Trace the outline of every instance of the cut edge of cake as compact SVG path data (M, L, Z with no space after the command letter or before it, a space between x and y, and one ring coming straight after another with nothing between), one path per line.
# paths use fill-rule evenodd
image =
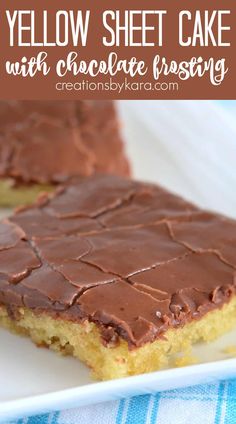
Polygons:
M6 307L0 305L0 324L7 329L20 335L29 336L38 347L47 347L60 354L71 355L85 363L92 371L92 377L99 380L106 380L126 377L139 374L151 372L166 368L175 366L175 355L180 353L184 356L180 366L188 365L193 345L200 341L211 342L233 328L236 324L236 295L231 300L220 308L209 312L199 320L194 320L181 327L168 329L165 333L163 338L147 343L143 346L130 350L126 341L120 337L118 344L113 345L111 341L108 345L103 345L100 329L96 324L87 320L81 323L76 323L57 318L53 318L46 313L38 314L27 308L17 308L17 320L10 319Z

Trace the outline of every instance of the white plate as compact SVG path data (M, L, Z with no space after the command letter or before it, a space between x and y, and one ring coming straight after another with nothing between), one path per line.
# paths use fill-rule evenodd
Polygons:
M223 352L224 348L229 346L236 337L236 330L224 336L216 342L207 345L200 345L194 348L194 355L201 360L202 364L180 368L175 368L138 376L112 381L95 383L90 379L88 369L78 361L72 358L59 357L53 352L43 349L38 349L27 339L19 338L0 329L1 350L0 361L0 374L1 378L0 393L0 422L29 415L70 408L136 395L183 387L198 384L211 382L217 379L236 376L236 359L223 359L227 357Z
M234 122L207 102L123 102L122 107L128 141L128 149L133 161L134 172L137 177L159 182L206 207L224 212L235 217L236 205L235 189L236 181L236 169L234 165L236 156L236 127ZM211 382L216 379L236 376L236 359L230 359L222 352L225 348L236 343L236 330L224 336L217 341L208 345L198 345L194 350L194 355L198 357L201 363L193 366L164 370L159 372L107 382L95 383L90 380L88 368L72 358L62 358L45 349L37 349L29 340L12 335L0 329L0 421L5 423L7 420L44 412L69 408L141 394L182 387L195 384ZM221 140L226 140L223 145Z

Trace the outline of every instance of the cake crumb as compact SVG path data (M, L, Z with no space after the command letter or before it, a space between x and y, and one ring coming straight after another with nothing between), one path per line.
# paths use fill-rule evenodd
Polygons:
M174 363L176 367L182 367L190 365L193 365L199 363L199 359L196 357L191 355L189 356L182 356L175 359Z
M229 345L231 346L227 346L223 351L224 353L229 355L234 356L236 357L236 345Z

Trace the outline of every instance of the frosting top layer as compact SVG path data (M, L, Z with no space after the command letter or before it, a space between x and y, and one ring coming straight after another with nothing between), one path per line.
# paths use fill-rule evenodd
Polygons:
M113 103L108 101L10 101L6 102L0 101L0 177L7 178L12 178L15 183L59 183L73 176L81 175L86 176L98 172L103 172L124 175L129 175L129 166L124 151L119 129L119 123L115 111Z

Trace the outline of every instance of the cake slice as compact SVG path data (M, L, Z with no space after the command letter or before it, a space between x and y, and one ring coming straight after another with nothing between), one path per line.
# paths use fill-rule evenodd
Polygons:
M210 341L232 328L236 323L236 222L216 214L206 212L155 185L133 181L117 176L98 175L85 178L77 178L63 185L54 194L42 196L34 206L23 208L0 224L0 323L11 330L30 336L38 346L46 346L58 352L75 356L88 365L96 378L105 380L153 371L172 365L173 357L180 352L188 352L192 345L201 340Z
M2 101L0 105L0 206L14 206L22 204L32 203L40 192L49 192L53 190L55 185L73 176L88 176L98 172L129 176L129 165L125 155L124 148L120 133L119 122L113 103L109 101L12 101L6 102Z

